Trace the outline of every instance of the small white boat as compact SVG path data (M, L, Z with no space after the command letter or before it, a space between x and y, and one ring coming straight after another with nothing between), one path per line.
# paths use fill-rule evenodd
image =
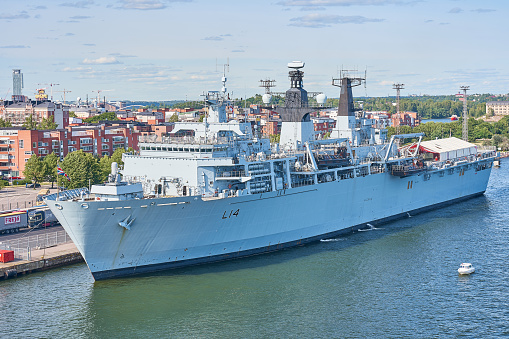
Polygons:
M463 275L467 275L475 272L475 268L469 263L462 263L459 268L458 271L459 274Z

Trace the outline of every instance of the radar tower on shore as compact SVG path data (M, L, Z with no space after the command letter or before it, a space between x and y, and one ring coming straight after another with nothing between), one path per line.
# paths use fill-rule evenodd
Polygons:
M468 142L468 121L467 114L468 116L467 103L467 95L466 93L468 89L469 91L469 86L460 86L460 88L463 92L463 119L462 138L463 140Z

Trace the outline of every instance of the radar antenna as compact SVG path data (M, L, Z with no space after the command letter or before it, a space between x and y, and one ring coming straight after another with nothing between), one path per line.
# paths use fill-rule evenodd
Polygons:
M275 87L276 86L275 84L276 80L272 80L267 78L266 80L261 80L259 81L260 83L259 87L261 87L265 88L265 94L271 94L271 88Z

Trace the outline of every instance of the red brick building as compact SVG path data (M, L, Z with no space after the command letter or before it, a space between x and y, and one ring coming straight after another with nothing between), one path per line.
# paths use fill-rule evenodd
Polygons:
M329 132L332 132L336 125L336 121L334 119L328 118L313 118L312 120L314 125L314 129L316 133L316 135L320 135L322 136Z
M278 121L267 121L266 120L265 125L262 126L262 134L268 136L273 135L280 134L280 126Z
M108 126L101 124L102 125L84 126L70 126L65 129L53 130L28 130L17 128L4 128L0 129L0 176L7 177L23 177L22 173L25 168L26 161L34 154L43 157L53 152L62 159L70 152L82 149L81 150L99 157L106 155L112 155L117 148L126 148L131 147L136 150L138 149L138 138L140 132L126 126Z
M417 112L400 112L399 116L398 118L398 114L393 114L391 117L391 123L393 127L401 126L402 125L406 125L411 127L415 127L419 125L420 124L420 120L418 116Z

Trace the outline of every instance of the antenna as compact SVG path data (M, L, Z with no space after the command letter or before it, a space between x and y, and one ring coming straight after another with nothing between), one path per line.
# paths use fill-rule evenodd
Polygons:
M259 81L260 83L259 87L261 87L265 88L265 92L266 94L270 94L271 92L271 88L276 86L275 84L276 80L272 80L267 78L266 80L261 80Z
M226 73L229 72L229 56L227 59L227 63L225 64L223 64L223 76L226 77Z
M467 104L467 95L466 93L468 89L469 91L469 86L460 86L460 88L463 92L463 119L462 138L463 140L468 142L468 124L467 117L468 113Z
M398 84L393 84L393 89L396 89L397 93L397 97L396 98L397 102L396 106L397 110L397 113L398 123L396 127L396 134L399 134L400 126L400 90L403 89L404 89L404 84L400 83L396 83Z

